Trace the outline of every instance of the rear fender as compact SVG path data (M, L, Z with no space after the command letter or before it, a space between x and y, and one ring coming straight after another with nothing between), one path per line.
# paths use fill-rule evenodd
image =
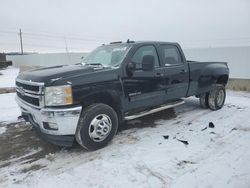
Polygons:
M224 85L226 85L228 79L229 71L228 67L227 67L226 63L215 63L213 64L209 64L202 69L198 82L197 94L201 94L210 91L212 88L214 83L215 84L219 82L220 78L223 78Z

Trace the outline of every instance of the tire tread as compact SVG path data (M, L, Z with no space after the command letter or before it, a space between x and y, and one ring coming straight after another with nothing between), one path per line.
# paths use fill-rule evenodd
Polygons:
M216 98L219 90L222 89L223 89L223 90L225 94L225 96L223 96L226 97L226 94L224 85L219 84L215 84L217 85L214 85L212 90L209 92L208 99L208 105L210 109L216 111L214 110L218 110L222 108L224 104L225 100L225 98L224 99L223 105L222 106L218 106L217 103L217 102Z
M94 150L99 149L103 147L108 144L108 143L113 137L116 133L118 128L118 120L116 112L113 109L113 108L105 104L101 103L96 103L87 107L82 111L78 124L76 132L76 141L84 148L88 150ZM101 144L103 142L107 140L105 140L99 143L101 145L95 145L91 144L89 140L81 136L81 129L85 126L88 121L88 118L94 115L96 111L101 109L102 108L104 110L109 110L114 116L115 122L112 122L112 130L113 128L115 129L113 133L111 132L110 134L113 134L110 138L107 143ZM109 137L111 135L107 136Z

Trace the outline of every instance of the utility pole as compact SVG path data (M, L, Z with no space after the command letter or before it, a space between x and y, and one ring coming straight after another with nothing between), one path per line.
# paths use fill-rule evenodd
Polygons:
M64 40L66 49L66 53L68 57L68 63L71 64L71 58L69 53L67 41L65 36L64 38L63 36Z
M69 53L68 46L66 38L67 37L63 37L64 39L66 52L68 54Z
M23 54L23 47L22 36L22 32L20 28L19 30L19 35L20 39L21 51L22 56Z

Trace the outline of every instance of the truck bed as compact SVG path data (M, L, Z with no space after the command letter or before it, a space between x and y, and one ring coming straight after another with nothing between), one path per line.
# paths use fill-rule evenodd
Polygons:
M207 62L191 61L187 61L189 68L189 76L190 82L188 91L187 96L198 95L205 92L209 91L211 89L211 85L218 80L217 76L220 75L224 76L224 75L228 78L229 70L226 62Z

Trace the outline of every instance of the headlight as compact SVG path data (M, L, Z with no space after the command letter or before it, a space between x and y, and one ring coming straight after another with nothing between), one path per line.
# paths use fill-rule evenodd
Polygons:
M45 90L45 105L48 106L55 106L64 105L68 105L73 103L72 92L71 86L69 85L65 85L63 86L58 86L46 87Z

